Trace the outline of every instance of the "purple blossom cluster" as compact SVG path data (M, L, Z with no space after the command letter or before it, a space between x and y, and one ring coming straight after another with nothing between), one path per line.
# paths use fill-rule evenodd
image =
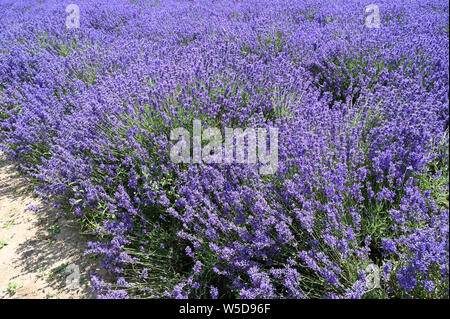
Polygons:
M102 298L324 298L405 297L448 298L449 262L448 163L449 90L449 4L444 0L379 0L380 28L369 28L365 25L367 1L258 0L244 1L81 1L79 28L66 28L66 2L37 1L0 1L0 149L38 184L37 192L63 213L79 220L82 228L95 236L86 253L101 257L103 268L116 278L112 283L93 274L92 287ZM191 128L194 119L200 119L205 127L278 127L278 170L272 175L259 175L258 164L176 164L170 161L170 130L177 127ZM372 263L380 268L380 288L367 289L365 268Z

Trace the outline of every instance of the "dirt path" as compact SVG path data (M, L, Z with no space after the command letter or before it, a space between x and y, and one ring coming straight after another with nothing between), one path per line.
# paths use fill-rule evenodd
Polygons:
M11 163L5 161L4 154L0 154L0 299L13 298L96 298L91 291L89 276L90 271L99 271L98 263L83 254L87 241L79 235L78 228L76 224L50 211L36 212L26 209L31 205L39 206L41 200L34 196L29 184L21 179Z

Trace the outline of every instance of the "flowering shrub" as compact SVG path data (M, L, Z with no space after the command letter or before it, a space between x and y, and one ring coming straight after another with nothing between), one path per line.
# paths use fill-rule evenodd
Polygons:
M2 1L0 13L0 146L38 186L37 192L62 212L79 220L81 229L96 236L86 253L101 257L103 267L117 279L113 284L93 274L93 288L104 298L154 297L187 298L448 298L449 262L448 177L449 38L448 1L378 1L381 23L379 29L365 26L365 1L278 1L274 0L230 1L119 1L80 1L80 28L66 28L66 4L52 1ZM196 118L209 127L276 127L279 131L278 171L271 175L259 175L258 164L174 164L170 159L170 129L177 127L190 128ZM366 268L372 264L378 266L381 278L379 287L368 288Z

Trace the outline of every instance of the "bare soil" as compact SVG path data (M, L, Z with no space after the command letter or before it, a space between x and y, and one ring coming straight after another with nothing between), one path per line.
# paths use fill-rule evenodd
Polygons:
M99 263L84 254L87 244L87 239L79 233L79 228L76 223L63 217L50 209L44 209L37 212L27 209L30 205L41 206L42 200L33 194L33 187L21 177L12 163L6 161L4 154L0 154L0 299L18 298L23 299L61 298L68 299L84 299L96 297L90 286L90 271L101 273Z

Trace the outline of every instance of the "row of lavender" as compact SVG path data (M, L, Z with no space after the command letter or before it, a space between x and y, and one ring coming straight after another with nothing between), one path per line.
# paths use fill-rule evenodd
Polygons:
M66 2L42 1L1 1L0 6L0 146L38 186L38 192L60 211L79 220L81 229L96 236L87 252L102 259L103 267L117 278L112 283L92 274L93 288L104 298L146 297L201 298L379 298L402 297L448 298L449 261L448 208L449 5L446 1L398 1L378 0L380 28L369 28L365 23L367 1L255 1L83 1L79 2L80 24L78 28L66 27ZM275 175L259 175L257 165L175 164L169 158L171 127L192 127L193 119L200 119L206 127L275 127L279 129L279 165Z

